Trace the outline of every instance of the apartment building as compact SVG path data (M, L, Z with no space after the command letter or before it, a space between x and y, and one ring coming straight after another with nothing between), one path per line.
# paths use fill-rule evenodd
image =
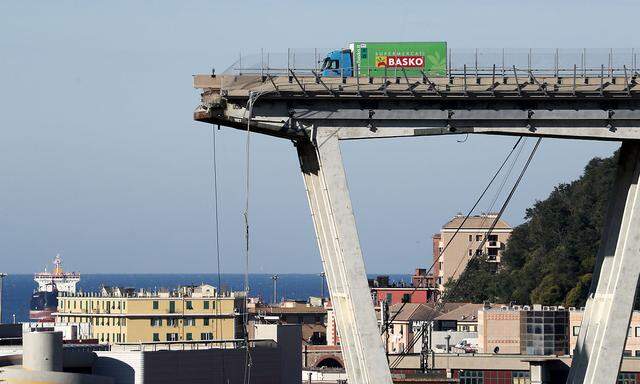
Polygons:
M170 291L152 292L141 290L105 287L98 293L60 293L58 300L58 311L55 315L57 324L90 324L90 338L95 339L104 344L152 342L199 341L228 340L241 337L243 332L241 315L245 310L245 293L231 292L219 293L214 286L204 284L199 286L189 286Z
M484 214L471 216L465 220L465 216L459 214L446 223L439 233L433 235L432 240L435 266L434 271L438 287L442 290L447 281L458 278L465 268L469 260L474 256L485 255L489 261L499 263L513 229L508 223L501 219L496 221L497 214ZM495 220L495 227L491 228Z

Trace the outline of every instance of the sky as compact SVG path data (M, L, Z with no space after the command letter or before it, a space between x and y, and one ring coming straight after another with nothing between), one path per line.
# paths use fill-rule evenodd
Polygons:
M212 192L212 126L191 120L200 96L192 87L192 75L229 67L241 53L286 52L287 48L344 47L351 41L447 41L451 48L527 48L638 47L634 23L605 23L600 1L397 1L186 1L0 1L0 272L31 273L44 269L59 252L67 269L88 273L179 273L216 271L215 231ZM468 210L515 141L514 137L474 136L365 141L342 143L343 156L368 273L410 273L413 268L431 264L431 236L454 214ZM251 151L250 273L318 273L321 265L294 147L285 140L253 135ZM525 209L548 195L555 185L578 178L589 158L610 155L619 144L545 139L504 217L514 226L523 222ZM244 133L224 127L217 133L222 273L243 273ZM635 14L640 8L636 1L609 1L605 9L608 15Z

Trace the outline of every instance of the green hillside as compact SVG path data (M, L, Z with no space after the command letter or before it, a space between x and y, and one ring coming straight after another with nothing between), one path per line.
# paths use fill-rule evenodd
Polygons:
M524 223L515 228L504 253L502 266L495 272L492 265L479 258L472 260L458 282L452 281L447 284L446 301L466 301L481 302L485 300L507 303L512 301L520 304L539 303L549 305L584 306L591 281L595 258L600 242L600 235L609 194L614 178L617 154L607 159L595 158L589 162L580 178L570 183L557 185L546 200L536 202L532 208L527 209Z

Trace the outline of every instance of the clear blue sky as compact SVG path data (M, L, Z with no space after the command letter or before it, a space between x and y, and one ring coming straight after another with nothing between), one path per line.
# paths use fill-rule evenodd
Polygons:
M341 47L354 40L447 40L450 47L629 47L639 45L635 23L610 21L640 11L636 1L585 2L581 1L444 1L440 2L288 1L2 1L0 9L0 271L30 273L40 270L60 251L68 268L85 272L215 272L214 233L211 204L211 126L191 121L200 96L191 86L191 74L229 66L240 52L258 52L260 48L283 52L289 47ZM473 136L461 144L454 137L346 143L343 147L352 196L368 271L372 273L404 273L431 260L430 237L450 216L469 207L515 138ZM252 272L319 272L321 266L294 148L288 141L253 136L252 241ZM544 142L505 218L514 225L522 222L524 210L536 200L545 198L556 183L575 179L591 156L609 156L618 146L613 143L548 140ZM242 225L244 141L243 133L225 128L219 134L223 272L242 272Z

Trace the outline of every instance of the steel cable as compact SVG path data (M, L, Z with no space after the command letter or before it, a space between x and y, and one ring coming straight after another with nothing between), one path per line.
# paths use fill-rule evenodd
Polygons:
M522 139L520 136L500 166L494 174L485 188L469 211L467 213L461 224L459 225L454 233L441 252L435 257L433 262L426 272L428 274L436 264L454 239L480 202L504 167ZM382 335L388 331L389 326L401 312L407 302L403 302L399 309L390 320L388 320L381 334ZM416 285L410 293L411 298L416 291L418 287Z
M491 233L504 212L514 194L533 158L542 139L540 136L537 141L521 171L512 188L490 228L486 233ZM462 280L459 277L451 289L448 289L447 292L439 304L435 308L434 315L447 303L447 299L459 286ZM407 347L405 351L409 351L414 347L416 343L424 334L426 328L422 327L420 331L412 340ZM398 356L390 366L390 368L396 368L408 353L404 352ZM479 245L477 249L482 249L482 248L486 242L487 236L484 236L483 242ZM433 322L433 318L425 322Z

